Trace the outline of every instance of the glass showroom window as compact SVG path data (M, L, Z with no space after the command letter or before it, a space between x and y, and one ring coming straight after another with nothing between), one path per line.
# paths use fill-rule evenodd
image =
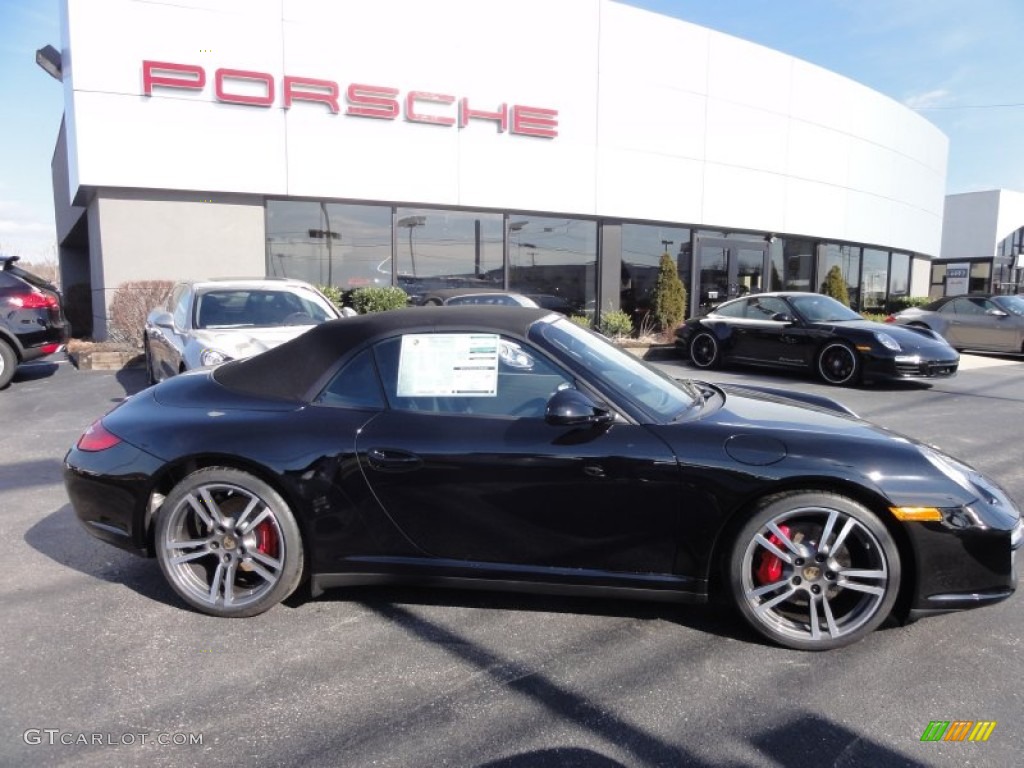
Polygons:
M861 290L861 311L873 313L885 313L889 275L889 252L866 248L863 251L863 274Z
M593 317L596 301L597 227L594 221L525 215L511 215L509 222L509 290L528 295L544 307L568 314L586 314Z
M414 298L425 291L447 288L480 287L501 290L503 285L502 218L500 214L428 209L397 208L395 218L395 234L398 283Z
M665 252L670 253L689 296L690 288L691 249L690 230L686 228L622 224L622 260L620 292L620 308L633 316L635 327L640 328L649 314L653 311L655 290L661 256ZM604 300L604 311L608 303Z
M783 242L777 240L770 245L770 278L767 290L776 291L782 290L795 291L814 291L811 281L814 263L815 243L809 240L785 238Z
M847 289L851 308L860 312L860 247L829 243L820 245L818 249L818 266L817 279L819 287L817 292L824 292L826 279L829 271L832 267L838 265L847 284Z
M391 207L349 205L345 204L270 200L266 207L267 257L266 273L270 276L282 276L302 279L317 285L330 285L345 290L371 285L391 285Z
M894 300L902 298L910 298L910 255L906 253L894 252L891 255L889 281L889 295L886 310L891 311L891 305Z

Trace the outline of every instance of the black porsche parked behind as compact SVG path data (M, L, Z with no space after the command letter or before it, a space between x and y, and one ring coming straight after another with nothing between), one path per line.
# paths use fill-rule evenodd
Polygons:
M863 381L884 378L939 378L954 376L959 364L959 354L936 333L924 328L906 328L869 321L836 300L822 294L803 292L780 292L752 295L723 303L708 315L688 320L676 333L676 346L696 367L708 369L731 363L813 371L826 383L834 385L854 385Z
M988 604L1007 598L1015 590L1014 551L1022 545L1020 513L1000 487L955 458L867 423L828 398L672 379L563 317L541 309L469 306L407 309L330 322L261 355L175 377L135 395L91 426L65 458L65 480L75 511L89 533L128 550L154 556L179 597L196 609L218 616L252 616L275 606L308 578L314 595L326 587L404 582L697 602L721 592L764 637L793 648L821 650L854 642L892 615L903 618Z

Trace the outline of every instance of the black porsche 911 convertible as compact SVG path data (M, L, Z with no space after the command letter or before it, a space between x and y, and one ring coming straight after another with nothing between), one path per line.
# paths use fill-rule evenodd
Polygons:
M815 372L826 384L841 386L879 379L932 379L954 377L959 365L959 353L938 334L926 328L898 327L870 321L831 297L811 292L777 292L746 296L721 304L707 315L690 319L676 331L676 347L698 368L711 369L726 363L732 363Z
M171 378L128 399L90 427L64 459L66 487L78 516L89 533L131 551L155 557L174 591L193 608L216 616L243 617L265 612L308 580L313 596L326 587L404 582L697 602L722 593L765 638L795 649L834 648L860 639L891 615L901 619L994 603L1011 595L1016 585L1014 554L1023 540L1019 511L997 484L940 451L873 426L827 398L673 379L563 317L541 309L469 306L407 309L330 322L259 356Z

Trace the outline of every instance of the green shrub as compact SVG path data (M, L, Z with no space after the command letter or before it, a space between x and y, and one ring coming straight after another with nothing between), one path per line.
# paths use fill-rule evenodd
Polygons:
M395 286L367 286L353 291L351 297L353 308L360 314L385 311L402 308L408 306L408 296L402 288Z
M831 297L848 307L850 306L848 291L846 281L838 265L834 265L827 274L821 292L826 295Z
M666 252L661 255L655 289L654 306L654 315L660 328L664 332L672 331L681 324L685 314L686 302L686 290L679 277L677 268L671 256Z
M592 325L591 320L588 316L580 314L575 314L569 317L571 322L583 328L590 329Z
M621 310L613 311L602 313L600 320L600 330L604 335L615 338L620 337L630 336L634 329L632 319L629 314Z
M325 285L320 285L316 287L332 304L340 310L343 305L343 293L341 289L335 286Z

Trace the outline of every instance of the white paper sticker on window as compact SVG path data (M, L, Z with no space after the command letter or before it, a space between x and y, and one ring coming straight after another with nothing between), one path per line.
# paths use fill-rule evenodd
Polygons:
M457 396L464 397L496 397L497 393L499 335L495 334L409 334L402 337L398 374L397 397Z

